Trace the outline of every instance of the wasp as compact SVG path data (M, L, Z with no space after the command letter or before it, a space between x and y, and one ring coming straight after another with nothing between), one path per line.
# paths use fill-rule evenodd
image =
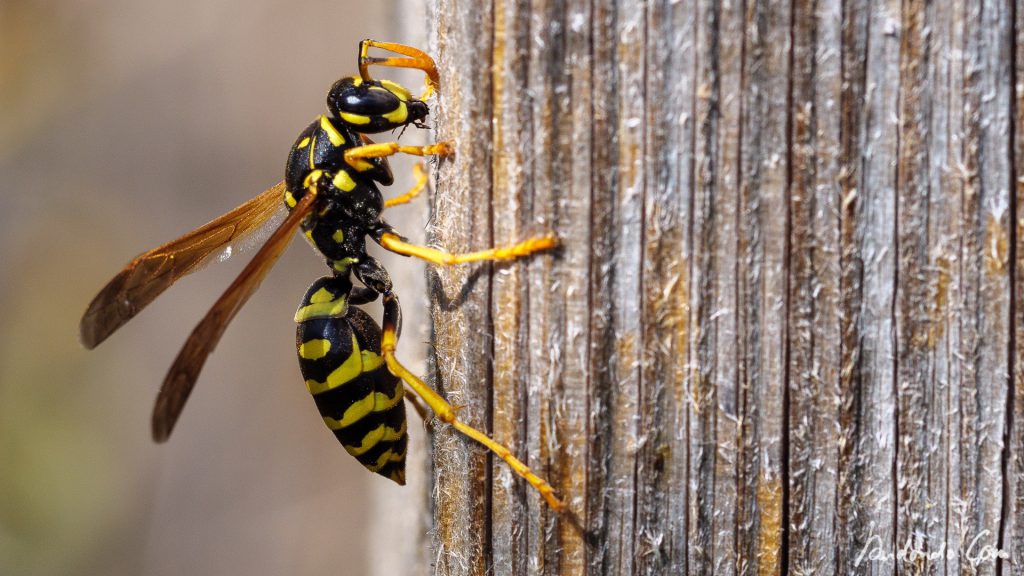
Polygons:
M410 201L425 187L427 176L418 166L416 186L405 194L385 201L379 187L394 183L387 157L398 154L440 158L455 154L451 141L415 147L392 142L375 143L368 135L414 126L423 128L429 109L426 101L439 89L439 75L434 61L422 51L402 44L364 40L359 44L358 75L339 79L326 96L329 115L321 115L300 134L288 155L284 180L233 210L175 240L139 255L109 282L90 303L80 324L81 341L87 349L97 346L182 277L198 269L244 239L254 237L267 228L274 229L267 240L194 329L168 371L158 395L152 417L152 436L157 443L168 440L207 358L236 314L252 295L299 229L325 260L331 273L312 283L295 314L299 366L306 385L324 421L348 453L369 470L404 485L408 426L403 399L418 396L438 419L494 452L540 493L554 511L567 510L550 485L489 436L460 420L454 407L395 358L401 327L401 307L387 270L365 251L367 237L389 251L444 266L469 262L515 259L556 247L555 236L538 236L513 245L457 255L408 242L381 217L385 208ZM370 76L370 65L421 70L425 75L425 92L415 97L400 84ZM383 317L380 325L359 306L382 298ZM370 57L371 47L391 53L386 57Z

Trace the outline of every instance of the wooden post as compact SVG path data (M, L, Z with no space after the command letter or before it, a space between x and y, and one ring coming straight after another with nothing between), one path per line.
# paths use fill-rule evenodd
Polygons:
M491 433L555 486L595 538L590 547L501 462L442 425L435 434L435 566L437 574L1024 574L1024 404L1018 366L1024 358L1023 315L1014 304L1024 279L1018 264L1016 179L1024 153L1015 84L1024 65L1024 11L1005 0L785 0L435 1L431 51L441 65L442 89L434 111L438 138L457 141L457 156L439 165L431 241L452 251L475 249L554 230L564 241L559 251L518 262L432 271L433 382L469 422Z

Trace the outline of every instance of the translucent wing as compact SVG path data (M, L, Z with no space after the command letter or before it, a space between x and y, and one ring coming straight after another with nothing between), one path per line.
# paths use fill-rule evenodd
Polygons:
M165 379L155 405L152 423L153 438L160 443L167 439L182 410L206 359L219 341L230 321L253 293L288 245L294 233L302 221L311 210L316 195L314 190L310 190L302 198L283 222L195 328L176 358Z
M286 213L283 202L285 184L281 182L231 211L177 239L136 257L101 290L90 304L83 316L80 326L80 338L85 348L92 349L132 318L180 278L203 267L208 262L215 259L223 259L247 245L257 243L263 233L273 229Z

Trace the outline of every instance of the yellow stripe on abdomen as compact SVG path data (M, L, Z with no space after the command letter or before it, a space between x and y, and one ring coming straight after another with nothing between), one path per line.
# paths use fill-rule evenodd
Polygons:
M331 348L331 342L327 339L314 339L309 341L301 343L298 348L298 353L301 358L308 360L317 360L327 355Z
M406 455L406 448L397 453L393 449L389 449L382 453L375 463L371 464L364 464L364 466L372 472L377 472L387 464L393 462L399 462L403 461Z
M395 441L401 438L405 433L406 426L404 421L402 427L396 431L385 424L382 424L368 433L363 437L360 446L343 445L347 452L353 456L358 456L368 451L378 444L383 441Z
M392 407L402 400L405 390L399 386L396 390L395 394L392 398L382 392L374 392L357 401L347 408L341 418L337 419L327 416L323 417L325 424L332 430L338 430L352 425L373 412L382 412Z
M307 388L312 395L316 395L338 387L354 379L363 372L363 368L362 355L355 334L352 334L351 339L352 352L348 358L337 368L328 375L326 382L318 382L314 380L306 380Z

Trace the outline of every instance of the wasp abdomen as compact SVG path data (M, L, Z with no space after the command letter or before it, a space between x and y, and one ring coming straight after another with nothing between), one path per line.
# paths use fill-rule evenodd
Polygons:
M346 302L351 285L347 278L327 277L319 280L311 287L296 315L298 355L302 374L325 423L334 433L345 449L369 470L404 485L404 467L407 442L407 428L401 381L390 373L380 354L381 330L369 315Z

